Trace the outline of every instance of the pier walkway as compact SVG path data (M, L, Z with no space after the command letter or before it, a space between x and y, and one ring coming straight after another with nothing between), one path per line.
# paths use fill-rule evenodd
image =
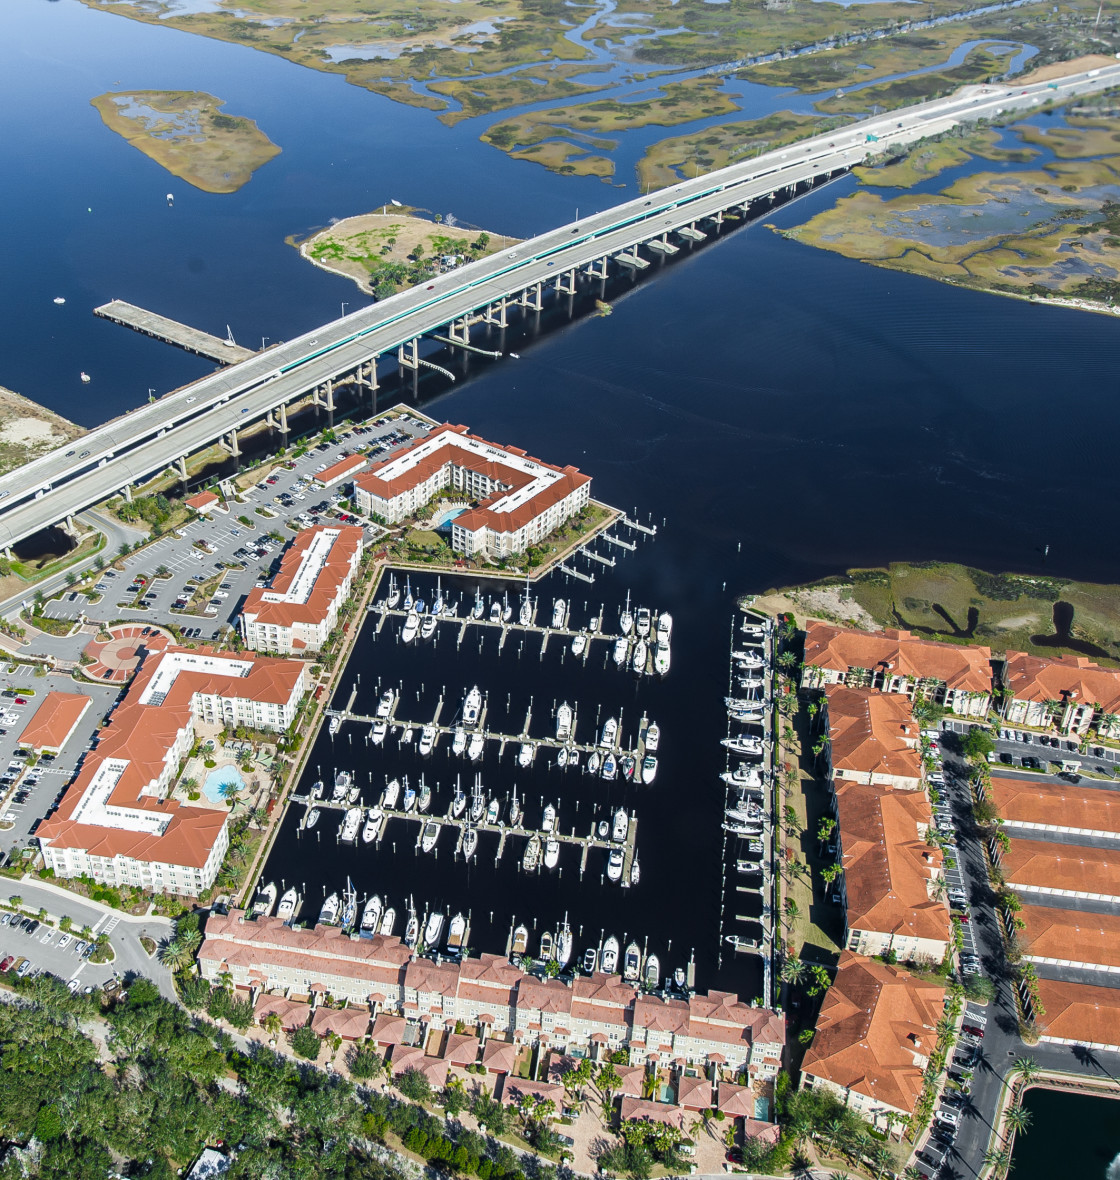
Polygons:
M240 347L230 340L225 340L121 300L114 300L93 310L95 315L152 337L175 345L185 350L226 365L245 361L255 355L252 350Z

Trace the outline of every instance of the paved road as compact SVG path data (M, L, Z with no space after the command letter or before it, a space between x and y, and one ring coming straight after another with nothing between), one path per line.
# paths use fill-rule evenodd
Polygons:
M88 926L96 933L107 932L116 957L108 964L93 964L77 952L78 940L73 937L62 947L63 934L44 925L33 935L13 931L10 926L0 927L0 953L29 958L34 968L54 974L65 980L76 979L80 986L101 985L114 976L124 979L133 974L145 976L155 982L167 998L176 999L171 974L155 957L149 958L139 940L145 934L158 944L170 936L173 927L169 919L156 917L135 918L79 897L55 886L28 880L14 881L5 879L0 882L0 899L7 904L12 895L20 896L24 912L35 913L42 907L54 919L69 915L77 928Z
M184 388L91 432L87 436L0 477L0 544L11 544L100 501L129 484L207 446L219 436L259 418L331 379L353 372L357 366L494 301L605 257L618 255L660 235L673 233L732 206L861 162L869 152L946 131L959 123L1104 89L1120 80L1119 65L1069 76L1060 83L1036 83L1020 90L1003 86L968 86L954 96L897 110L679 184L562 227L396 295Z

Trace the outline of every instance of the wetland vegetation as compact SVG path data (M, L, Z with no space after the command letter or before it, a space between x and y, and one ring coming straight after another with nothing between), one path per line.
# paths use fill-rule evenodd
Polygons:
M257 126L252 119L220 113L225 101L206 93L194 91L118 91L100 95L91 100L107 126L174 175L204 191L214 193L233 193L248 182L256 170L282 151Z

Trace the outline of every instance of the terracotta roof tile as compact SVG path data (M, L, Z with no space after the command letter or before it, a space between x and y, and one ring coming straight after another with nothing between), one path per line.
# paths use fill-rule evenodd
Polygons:
M1014 699L1039 702L1064 699L1079 703L1095 705L1105 712L1120 713L1120 671L1105 669L1084 657L1065 655L1056 659L1041 658L1018 651L1007 651L1003 676L1004 684Z
M834 774L846 776L874 774L920 780L921 766L919 727L913 717L909 699L897 694L885 694L869 689L849 688L843 685L828 685L826 690L831 762Z
M1075 786L1036 779L1023 779L999 776L992 778L989 794L1000 815L1007 823L1036 824L1114 833L1120 833L1120 791L1092 787L1083 782Z
M74 730L92 702L90 697L80 694L52 691L45 696L21 735L19 744L40 751L44 749L60 750Z
M1120 895L1120 853L1113 849L1101 849L1012 838L1010 850L1001 857L1002 868L1009 884L1105 895L1115 897Z
M1025 953L1032 956L1089 963L1120 968L1120 914L1070 910L1041 906L1023 905L1019 915L1026 923L1019 936Z
M1041 1022L1044 1028L1044 1036L1089 1045L1120 1046L1120 989L1040 978L1038 982L1040 1001L1046 1013Z

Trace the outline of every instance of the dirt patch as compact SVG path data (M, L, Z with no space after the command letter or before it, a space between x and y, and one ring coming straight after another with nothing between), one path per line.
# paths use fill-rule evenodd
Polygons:
M1115 61L1110 55L1091 54L1071 60L1055 62L1025 74L1016 80L1017 85L1020 81L1024 84L1063 78L1071 74L1114 65Z
M772 591L755 599L753 605L757 609L769 614L792 613L800 622L810 619L856 627L863 630L876 631L880 629L879 623L852 595L852 588L845 586L825 586L800 588L778 592Z
M0 474L9 471L50 450L83 435L84 429L62 417L13 391L0 386Z

